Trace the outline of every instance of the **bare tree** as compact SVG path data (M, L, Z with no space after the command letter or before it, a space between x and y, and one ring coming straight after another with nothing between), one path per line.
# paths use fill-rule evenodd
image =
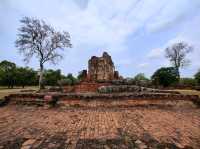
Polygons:
M193 48L193 47L188 45L187 43L183 42L178 42L180 43L176 43L171 46L167 48L166 48L165 52L166 50L166 56L170 61L174 67L175 67L177 72L178 78L180 78L180 70L179 72L180 68L181 68L190 64L190 59L189 61L186 57L188 53L192 52Z
M49 25L47 25L43 20L39 20L34 18L27 17L23 17L20 21L22 25L18 30L19 31L18 36L18 37L15 43L20 53L24 55L24 60L27 64L34 55L39 61L40 67L39 90L40 89L44 88L43 79L44 63L49 62L53 63L51 64L56 64L59 60L63 58L59 50L65 50L63 49L69 47L71 48L70 36L68 32L62 32L55 31L55 29Z

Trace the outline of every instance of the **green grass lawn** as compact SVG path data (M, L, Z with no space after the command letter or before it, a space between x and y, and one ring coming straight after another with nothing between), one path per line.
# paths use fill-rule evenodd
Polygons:
M0 99L1 99L6 96L12 93L17 93L21 91L22 90L36 90L39 88L36 86L31 86L23 88L19 87L14 87L13 89L9 89L5 87L0 87Z

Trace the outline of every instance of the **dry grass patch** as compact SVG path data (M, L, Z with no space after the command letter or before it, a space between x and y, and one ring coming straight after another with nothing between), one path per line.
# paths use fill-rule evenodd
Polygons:
M192 90L175 90L178 91L182 94L187 95L198 95L200 98L200 91Z
M39 88L36 86L32 86L23 88L16 87L18 88L9 89L5 87L0 87L0 99L1 99L8 95L12 93L17 93L23 90L36 90Z

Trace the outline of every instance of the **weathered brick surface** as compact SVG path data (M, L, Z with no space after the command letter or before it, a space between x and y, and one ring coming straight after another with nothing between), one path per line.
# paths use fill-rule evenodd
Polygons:
M89 92L97 92L98 88L102 86L107 86L111 84L109 83L103 83L87 82L80 82L82 83L72 86L64 86L63 88L63 92L68 93L75 93L73 92L77 93L81 93L84 92L82 93Z
M171 90L162 90L150 88L138 86L136 85L105 85L101 86L96 90L100 93L111 93L109 94L116 93L164 93L177 94L181 94L177 91Z
M79 108L59 109L44 109L43 107L13 106L10 105L0 108L0 147L5 148L14 148L12 149L23 148L63 148L118 148L123 149L128 148L132 148L136 146L145 146L153 148L156 148L155 145L162 145L166 146L166 142L170 147L182 148L188 146L192 147L196 149L200 148L200 109L193 108L191 109L172 109L146 108L91 108L83 109Z
M61 105L67 105L71 106L72 105L76 106L93 107L125 107L146 106L161 106L165 107L169 106L174 107L172 106L179 107L183 106L191 107L195 107L200 105L200 100L198 96L194 95L169 94L167 93L131 93L109 94L87 93L70 93L66 94L58 93L37 93L39 94L33 93L23 93L19 94L13 94L7 97L9 99L10 103L17 104L39 105L43 105L42 106L51 104L63 106ZM45 98L46 97L51 97L50 101Z
M92 83L84 82L79 85L76 85L75 88L75 92L96 92L99 87L104 86L111 85L108 83Z
M129 99L127 100L109 100L105 99L93 100L82 100L73 99L69 100L61 100L57 102L57 105L60 107L73 107L92 108L96 108L100 107L105 108L126 108L145 107L152 107L169 108L194 108L198 107L197 105L192 102L188 100L149 100L142 99L134 100Z
M113 80L119 77L118 75L119 74L115 72L115 67L111 57L107 52L104 52L102 56L103 57L100 57L92 56L90 60L88 62L88 76L87 76L89 81L95 81L93 82L100 80Z

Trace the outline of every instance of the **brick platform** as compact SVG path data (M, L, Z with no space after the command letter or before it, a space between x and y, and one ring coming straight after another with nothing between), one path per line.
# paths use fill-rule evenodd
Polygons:
M63 92L68 93L74 92L77 93L84 92L82 93L87 92L97 92L98 88L102 86L107 86L112 84L110 83L101 83L87 82L83 82L81 83L76 85L70 86L64 86L63 88Z
M15 104L41 105L42 106L46 105L51 104L62 106L73 106L71 105L82 107L91 107L91 105L95 107L125 107L146 106L156 106L169 107L167 106L176 107L186 106L189 107L196 107L200 105L200 100L198 96L194 95L169 94L167 93L131 93L109 94L87 93L67 93L69 94L57 93L19 93L17 94L12 94L6 98L10 103Z
M147 148L151 149L158 148L171 148L176 149L183 148L187 149L189 148L200 149L200 119L199 96L165 93L142 93L131 93L109 94L87 93L24 93L12 94L6 98L8 105L0 108L0 149L4 148L13 149L40 149L44 148L51 149L112 149L130 149L135 148L142 149Z
M53 149L65 149L63 148L72 149L106 149L113 148L117 149L146 148L166 148L166 147L175 149L178 148L189 148L200 149L200 109L193 108L191 109L179 109L173 110L154 108L109 108L105 109L100 108L92 109L76 109L70 110L57 108L51 109L44 109L43 107L15 106L10 105L0 108L0 148L19 149L25 149L29 148L36 149L42 148Z

